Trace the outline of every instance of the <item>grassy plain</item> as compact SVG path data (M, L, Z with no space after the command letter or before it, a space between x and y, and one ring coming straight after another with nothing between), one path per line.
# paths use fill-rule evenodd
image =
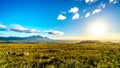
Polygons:
M102 42L94 42L92 43L81 43L77 44L73 43L67 44L69 43L36 43L32 44L28 43L8 43L10 44L2 43L0 45L0 68L120 68L120 43Z

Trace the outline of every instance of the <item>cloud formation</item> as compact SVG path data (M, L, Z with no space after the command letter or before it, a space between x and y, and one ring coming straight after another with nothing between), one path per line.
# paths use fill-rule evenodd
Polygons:
M98 8L105 8L107 6L105 4L101 3Z
M118 3L120 1L118 0L109 0L109 3L114 4Z
M10 29L6 28L8 27L2 24L0 24L0 31L6 31Z
M67 17L61 14L59 14L57 18L57 20L65 20Z
M76 12L72 18L72 20L79 19L80 15L77 13Z
M85 16L86 18L90 16L90 12L89 12L85 14Z
M69 12L70 13L76 13L80 10L76 7L74 7L70 9Z
M105 8L106 5L104 4L100 4L100 7Z
M64 33L60 31L52 30L48 30L50 31L44 31L47 33L51 35L63 35Z
M20 25L16 24L11 25L14 27L10 30L13 31L18 32L31 33L38 33L39 31L35 29L31 29L25 28Z
M91 13L94 14L98 13L102 11L102 9L96 9Z
M102 3L98 6L98 8L93 11L92 14L96 14L102 11L102 9L106 7L106 5Z
M72 20L79 19L80 16L78 12L79 10L79 8L78 7L75 7L71 8L69 11L68 9L68 13L73 13L75 15L72 16ZM62 14L66 14L66 11L63 12L62 10L61 14L58 15L57 20L64 20L68 18Z
M2 24L0 24L0 31L12 31L22 33L37 33L41 32L35 29L32 29L26 28L18 24L12 24L12 27L10 28L6 28L8 27ZM60 31L54 30L48 30L50 31L45 31L47 34L52 35L63 35L64 33ZM0 35L2 35L1 33Z
M5 25L1 24L0 23L0 28L7 28Z
M97 1L98 0L85 0L86 3L93 3Z
M62 14L67 14L67 15L71 13L73 13L73 15L72 18L70 19L75 20L75 19L80 19L84 17L86 18L94 14L100 13L101 11L103 11L104 8L106 8L106 6L109 2L110 4L115 4L117 3L120 2L120 0L107 0L107 1L102 0L100 1L100 0L75 0L75 1L80 1L81 3L84 1L85 2L85 4L89 4L88 6L90 6L93 5L93 2L94 4L98 4L99 1L99 5L97 6L98 7L93 10L92 11L90 10L90 11L87 11L89 8L86 9L83 9L82 12L81 11L79 11L79 7L75 7L76 6L72 7L68 10L68 12L66 12L66 10L64 12L63 11L61 11L61 15L58 16L58 18L57 18L58 20L65 20L67 18L67 16L64 16ZM86 13L86 12L90 12L90 13ZM79 12L81 12L80 14ZM92 8L92 7L89 7ZM83 14L83 13L85 13ZM92 4L91 4L92 3ZM82 9L82 8L81 8Z

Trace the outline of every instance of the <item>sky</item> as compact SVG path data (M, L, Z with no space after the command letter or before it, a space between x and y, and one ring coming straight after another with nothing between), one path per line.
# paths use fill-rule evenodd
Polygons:
M52 39L80 39L78 40L85 39L119 39L120 37L120 0L0 0L0 36L17 36L22 37L34 35L39 35L51 38Z

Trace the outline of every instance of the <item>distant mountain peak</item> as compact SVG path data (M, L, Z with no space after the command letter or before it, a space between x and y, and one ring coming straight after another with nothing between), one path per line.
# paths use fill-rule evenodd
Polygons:
M47 37L45 37L38 35L32 35L34 36L22 37L12 37L14 36L6 37L0 37L0 40L5 41L15 41L28 42L39 42L48 41L52 40Z

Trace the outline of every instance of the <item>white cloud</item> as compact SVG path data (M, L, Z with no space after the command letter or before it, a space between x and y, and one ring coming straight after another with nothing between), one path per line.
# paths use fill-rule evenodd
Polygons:
M0 28L7 28L5 25L1 24L0 23Z
M88 1L90 0L85 0L86 3L90 2Z
M16 24L11 25L13 26L13 29L18 30L22 32L23 31L28 29L23 27L22 26L17 24Z
M90 12L89 12L85 14L85 16L86 18L90 16Z
M98 6L98 8L93 11L92 14L96 14L102 11L102 9L106 7L106 4L102 3Z
M61 15L63 14L59 14L57 18L57 20L64 20L68 17Z
M110 3L114 1L115 0L109 0Z
M119 2L119 0L109 0L109 3L115 4Z
M15 24L12 25L13 28L9 29L11 28L6 28L8 27L2 24L0 24L0 31L11 31L18 32L31 33L38 33L39 31L35 29L30 29L22 27L21 25Z
M98 0L85 0L86 3L94 3Z
M27 32L25 33L36 33L41 32L35 29L30 29L25 31Z
M63 35L64 33L60 31L52 30L48 30L50 31L44 31L47 33L51 35Z
M20 25L16 24L11 25L14 27L10 30L13 31L18 32L31 33L38 33L39 31L35 29L31 29L25 28Z
M102 11L102 9L96 9L91 13L94 14L98 13Z
M98 8L105 8L107 6L105 4L101 3Z
M69 12L72 13L76 13L80 10L76 7L74 7L70 9Z
M75 13L73 17L72 16L72 20L78 19L80 17L78 13Z
M9 31L9 29L7 28L8 27L2 24L0 24L0 31Z

